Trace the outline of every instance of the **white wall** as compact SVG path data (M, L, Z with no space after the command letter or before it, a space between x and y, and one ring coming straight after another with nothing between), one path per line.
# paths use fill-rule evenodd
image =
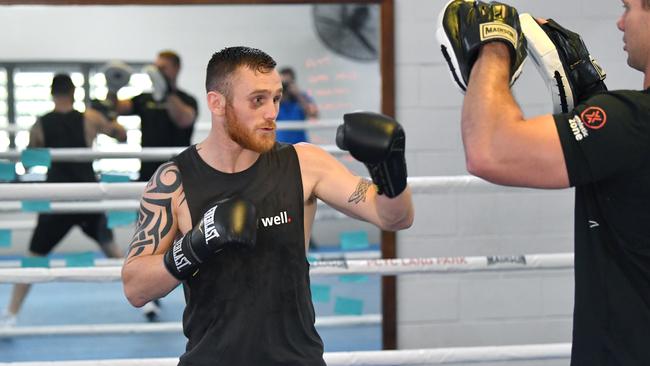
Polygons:
M398 343L400 348L435 347L570 342L573 299L573 273L569 270L540 272L483 274L402 276L398 281ZM499 255L573 252L573 190L550 191L504 188L502 193L416 195L416 221L412 228L398 235L398 253L400 257ZM452 83L435 37L438 13L448 0L396 0L397 117L406 126L409 172L411 176L455 175L466 174L459 126L462 97ZM616 29L615 23L622 10L620 2L607 0L533 1L510 1L522 11L553 19L580 33L591 51L608 73L606 82L611 89L624 88L641 89L642 75L626 66L626 56L622 49L622 33ZM528 116L551 112L550 96L530 61L514 89L518 100ZM545 364L567 365L566 361Z

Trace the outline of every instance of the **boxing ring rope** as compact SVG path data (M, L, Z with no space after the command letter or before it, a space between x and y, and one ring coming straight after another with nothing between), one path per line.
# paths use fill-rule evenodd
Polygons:
M285 120L276 122L277 130L328 130L335 129L343 123L342 117L337 119L325 119L311 120L306 122L303 120L293 120L295 121ZM211 122L204 122L195 124L195 131L209 132L211 128Z
M290 131L299 130L325 130L337 128L338 126L342 124L342 119L321 119L306 122L302 120L289 121L289 120L276 122L276 126L277 130L286 130ZM24 131L29 131L30 127L26 127L18 126L14 124L10 124L10 125L0 128L0 131L14 133ZM194 124L194 130L198 132L208 132L211 128L211 122L199 122ZM140 127L128 128L125 127L126 130L140 130Z
M392 366L397 365L406 366L443 365L470 363L483 363L499 361L528 361L569 359L572 345L568 343L554 343L549 344L514 345L504 346L470 347L384 351L340 352L325 353L324 358L328 366ZM0 363L0 366L152 366L177 366L178 358L158 358L156 359L132 359L110 360L26 362L6 363Z
M50 206L47 212L50 213L104 213L108 211L139 211L139 200L105 200L103 201L60 201L50 202ZM343 219L349 217L344 214L331 208L319 200L315 218L318 221ZM0 203L0 213L6 213L23 212L22 204L18 201L5 201ZM14 222L0 221L0 228L23 229L33 229L36 223L26 223L24 221Z
M310 275L367 275L371 274L394 275L436 273L455 273L501 271L540 270L547 270L568 269L573 267L573 253L559 253L555 254L547 254L504 256L444 257L420 258L362 259L314 261L310 266ZM53 268L0 268L0 283L31 283L54 282L111 282L120 280L121 267L116 266L108 267L75 267Z
M129 158L138 159L142 161L165 161L170 160L188 147L148 147L135 150L116 151L112 150L108 151L85 148L46 148L53 162L90 162L97 159L125 159ZM20 161L22 156L22 150L9 150L0 152L0 159L15 161ZM334 145L318 145L332 155L339 156L349 154L345 151L343 151Z
M53 336L105 335L135 334L154 333L182 333L182 322L162 322L160 323L123 323L101 324L66 325L46 326L27 326L0 328L0 337ZM316 317L315 326L323 328L327 328L347 326L372 326L381 324L382 318L381 314L367 314L358 316L330 316Z
M382 254L378 251L369 250L365 251L320 253L313 253L309 254L310 260L317 261L328 261L345 259L349 260L356 259L379 259ZM98 267L115 267L120 266L124 263L124 258L94 258L91 266ZM0 260L0 268L21 268L21 260ZM49 268L60 268L68 266L65 259L55 259L53 258L48 261Z
M132 182L130 183L10 183L0 184L0 201L31 200L64 201L92 201L126 199L139 199L147 183L143 182ZM511 188L495 185L474 176L437 176L433 177L408 177L408 183L413 193L441 194L461 191L466 192L502 192L506 190L524 190L520 188Z

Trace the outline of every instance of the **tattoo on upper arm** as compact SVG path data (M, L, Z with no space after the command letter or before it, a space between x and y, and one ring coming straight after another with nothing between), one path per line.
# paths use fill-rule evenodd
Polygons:
M352 194L348 199L348 202L351 203L357 204L361 202L365 202L367 194L368 189L372 186L372 182L366 179L361 179L356 187L355 191Z
M153 245L152 253L156 252L162 238L169 234L173 225L172 196L157 199L149 197L143 197L139 212L136 230L131 243L126 258L138 256L143 253L147 246ZM174 192L181 187L181 182L180 173L174 163L169 162L160 167L150 181L146 189L146 194L169 194ZM168 174L173 174L173 180L169 183L164 183L161 177Z

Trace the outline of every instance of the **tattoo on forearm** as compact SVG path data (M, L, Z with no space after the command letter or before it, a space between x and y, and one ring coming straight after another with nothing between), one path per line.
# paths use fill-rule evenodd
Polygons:
M170 232L173 223L172 208L172 201L171 197L158 199L143 197L139 212L138 218L137 227L127 254L127 258L137 256L143 253L146 247L153 244L152 252L155 253L160 243L161 239ZM146 189L147 193L172 193L178 189L181 185L180 175L177 169L173 163L169 163L160 167L154 176L150 181ZM161 177L169 173L173 174L174 180L169 184L164 184Z
M368 189L372 186L372 182L366 179L361 179L358 184L355 190L352 194L348 199L348 202L351 203L357 204L361 202L365 202Z

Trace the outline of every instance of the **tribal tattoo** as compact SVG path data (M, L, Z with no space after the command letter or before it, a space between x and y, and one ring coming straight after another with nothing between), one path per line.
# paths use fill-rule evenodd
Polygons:
M173 223L172 204L172 198L169 197L157 199L148 197L143 197L140 205L140 209L138 217L137 227L127 254L127 258L133 256L133 257L141 255L147 246L153 244L153 248L152 252L155 253L159 245L162 238L169 234ZM160 167L150 181L146 189L146 194L164 194L168 195L178 190L181 185L180 175L178 169L174 164L170 162ZM172 174L174 178L172 182L167 184L162 181L162 177L168 174Z
M372 182L366 179L361 179L356 187L355 191L352 194L348 199L349 203L359 204L361 202L365 202L368 189L372 186Z

